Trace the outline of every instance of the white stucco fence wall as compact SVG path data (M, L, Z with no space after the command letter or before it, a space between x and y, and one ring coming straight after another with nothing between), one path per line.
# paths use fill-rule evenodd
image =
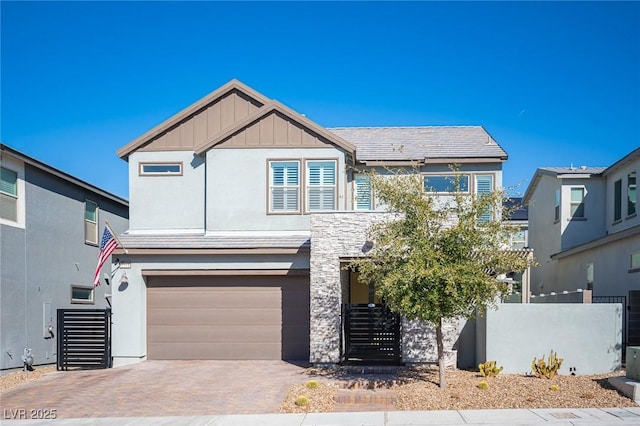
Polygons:
M550 350L554 350L559 358L565 359L558 374L570 375L570 367L574 367L577 375L601 374L619 370L621 366L622 344L622 304L500 304L497 310L489 310L484 317L478 318L476 332L476 359L478 363L488 360L496 360L497 364L504 367L503 373L514 374L526 374L531 372L531 364L534 358L548 357Z

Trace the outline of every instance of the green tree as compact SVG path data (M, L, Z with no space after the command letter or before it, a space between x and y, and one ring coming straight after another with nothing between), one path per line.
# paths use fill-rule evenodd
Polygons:
M392 216L389 220L370 226L368 237L374 244L367 256L352 261L350 267L360 272L360 279L375 286L376 292L392 310L408 318L426 321L435 327L439 370L440 388L446 388L443 336L443 321L460 317L473 318L476 312L484 313L507 290L506 285L495 278L498 274L523 271L534 262L530 257L508 250L510 238L518 229L501 221L503 193L499 191L478 195L460 191L461 176L457 172L451 183L452 192L445 195L431 195L424 188L423 177L418 173L406 174L394 173L391 177L372 174L371 180L377 200L385 206Z

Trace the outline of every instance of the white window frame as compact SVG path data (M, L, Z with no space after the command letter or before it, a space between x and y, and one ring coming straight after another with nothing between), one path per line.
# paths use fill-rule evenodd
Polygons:
M338 197L337 184L338 186L338 161L335 159L305 159L305 213L321 211L329 211L337 209ZM312 174L310 170L310 165L317 164L320 163L331 163L333 168L332 183L328 183L325 180L326 174L323 168L320 173L321 182L317 184L312 184L310 180L312 178ZM313 190L319 190L320 198L326 193L330 193L334 203L330 206L322 206L316 209L312 209L310 205L310 199L313 193Z
M429 194L436 195L448 195L452 194L456 192L454 185L456 177L456 174L446 173L439 173L437 174L422 174L422 182L424 191ZM443 179L447 179L450 183L450 188L446 188L449 190L443 191L434 190L433 186L429 186L429 180L434 178ZM458 175L462 179L466 179L466 189L459 189L459 192L469 194L472 187L470 187L471 179L470 175L462 173Z
M271 159L267 161L268 188L267 201L267 210L268 214L301 214L301 195L301 161L297 159ZM297 171L296 183L294 184L288 182L289 173L283 168L283 184L274 185L274 165L280 165L290 164L295 164ZM283 209L274 209L273 202L273 192L278 189L283 189ZM291 192L295 192L296 208L294 209L287 209L286 196Z
M85 243L92 245L97 246L99 241L98 223L99 213L99 207L97 202L85 198L84 219L84 225ZM87 213L89 204L95 205L95 220L87 219ZM90 236L89 230L92 226L94 230Z
M365 211L374 210L374 202L373 191L371 185L371 176L366 173L355 173L353 180L353 206L354 210Z
M139 176L183 176L183 162L139 162ZM162 170L157 168L165 168L166 170ZM169 170L173 168L177 168L177 170ZM156 171L151 169L156 168Z
M584 220L587 218L586 213L585 199L586 197L586 188L583 186L572 186L568 188L570 193L569 200L569 214L570 212L569 220ZM581 191L581 199L579 202L573 200L573 195L575 189ZM575 214L580 208L582 206L582 214L579 216Z
M561 215L561 191L560 189L556 189L554 193L554 223L556 223L560 221Z
M72 284L70 287L70 298L72 304L95 304L95 290L92 286L76 285ZM74 289L83 290L89 290L89 299L81 298L74 298Z
M18 201L19 197L19 176L18 172L9 168L4 167L0 167L0 174L9 173L15 176L15 182L13 182L14 191L10 192L0 189L0 202L5 203L11 203L15 210L14 214L10 217L6 217L2 216L1 219L6 220L12 222L18 222L18 218L19 214L18 211L19 205Z
M622 179L619 179L614 182L613 191L614 204L613 215L613 223L620 221L622 218Z
M635 171L627 174L627 217L633 217L637 212L637 175Z
M634 252L630 254L630 268L629 272L640 272L640 251L636 252Z

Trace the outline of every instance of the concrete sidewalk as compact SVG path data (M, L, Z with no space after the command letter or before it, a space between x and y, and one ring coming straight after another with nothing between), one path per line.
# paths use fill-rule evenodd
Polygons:
M640 425L640 406L631 408L545 409L454 410L432 411L403 411L291 414L263 414L200 416L143 417L96 418L74 418L54 420L6 420L2 421L2 425L114 425L118 426L131 425L141 426L150 425L204 425L227 426L252 426L256 425L291 426L329 425L352 426L360 425L383 426L418 425L576 425L580 426L597 425Z

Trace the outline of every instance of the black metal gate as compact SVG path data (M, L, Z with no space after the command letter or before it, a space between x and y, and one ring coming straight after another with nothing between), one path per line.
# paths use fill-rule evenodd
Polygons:
M624 358L626 354L626 347L629 342L629 325L627 321L627 313L631 311L631 306L627 305L627 296L592 296L592 303L620 303L622 306L622 357Z
M345 362L350 363L391 364L398 365L401 361L401 336L400 329L401 321L399 315L391 312L385 305L377 304L345 304L343 307L344 353L343 357Z
M57 364L57 370L66 370L70 367L89 368L112 368L111 345L111 309L58 309L57 314L58 345Z

